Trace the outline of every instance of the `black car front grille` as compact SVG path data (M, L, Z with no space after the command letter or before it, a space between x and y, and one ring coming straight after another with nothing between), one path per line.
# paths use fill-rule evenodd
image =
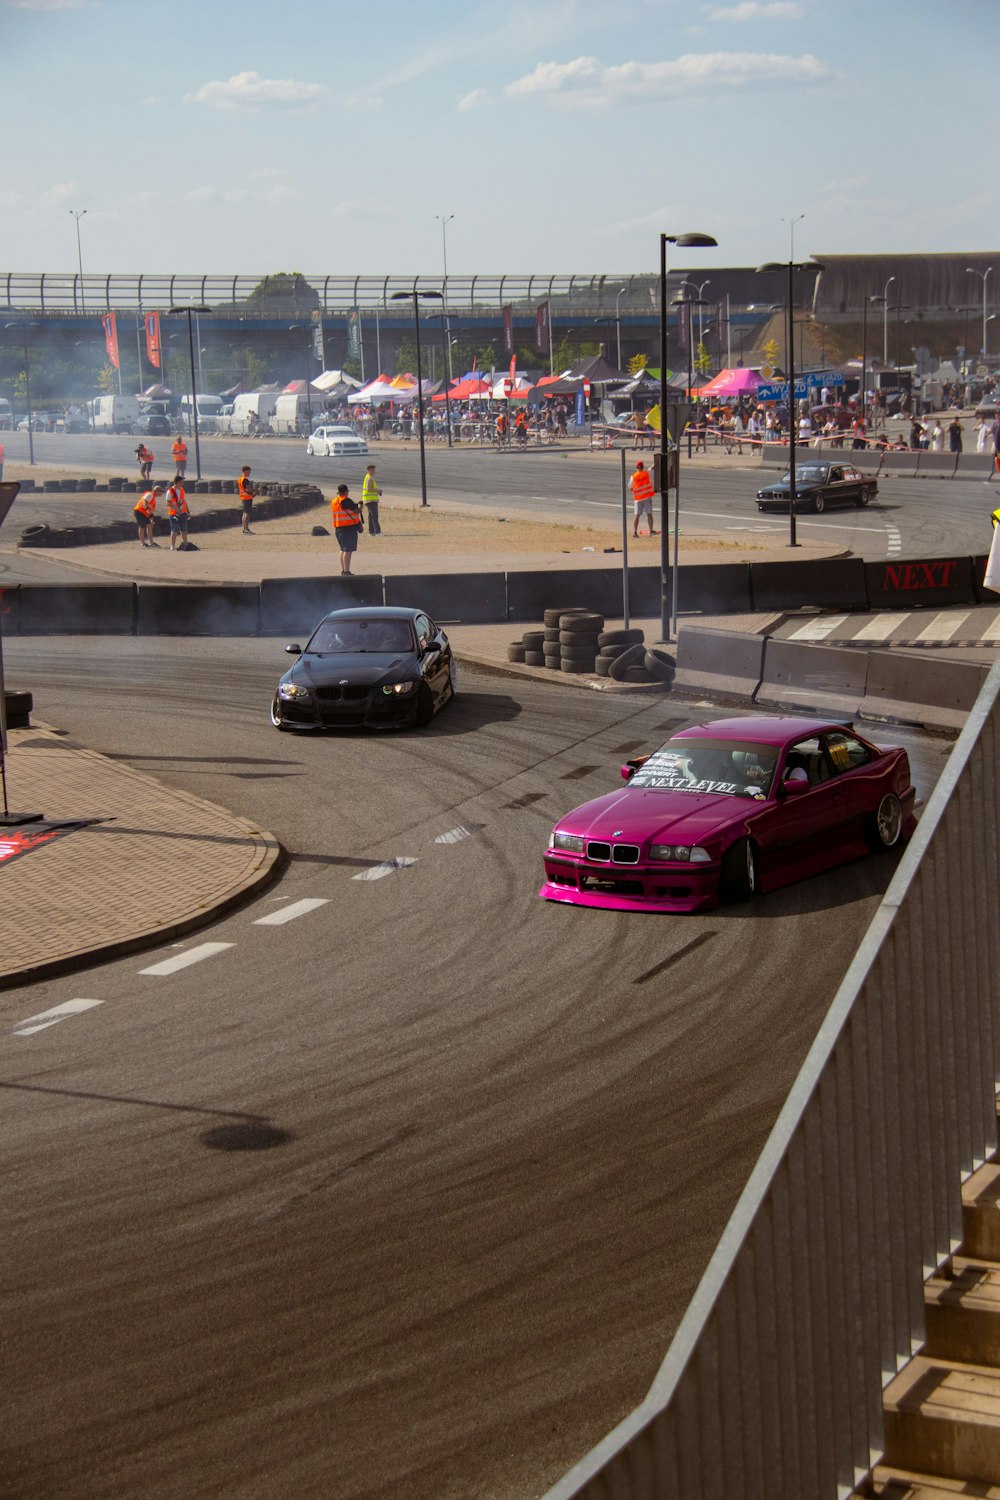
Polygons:
M333 684L317 686L315 690L316 696L319 700L326 702L353 701L362 701L367 698L370 690L367 686L356 684Z
M640 852L639 846L629 844L615 845L601 841L589 841L586 847L586 856L590 861L600 863L631 864L638 864Z

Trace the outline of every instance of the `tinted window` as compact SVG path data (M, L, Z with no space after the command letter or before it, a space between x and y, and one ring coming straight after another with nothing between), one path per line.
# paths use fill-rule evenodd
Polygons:
M409 626L405 620L363 619L321 622L306 648L307 652L327 654L355 652L394 653L412 651L413 644Z
M672 739L652 755L630 780L630 786L644 789L730 796L760 800L768 797L777 758L776 747L748 742L684 737Z
M818 784L830 778L830 768L823 751L819 736L811 736L792 745L788 752L782 774L782 781L807 779L810 784Z
M417 615L414 623L417 636L421 643L429 643L433 638L435 634L435 628L427 615Z
M825 738L826 749L835 772L846 771L867 764L872 758L869 748L847 733L830 733Z

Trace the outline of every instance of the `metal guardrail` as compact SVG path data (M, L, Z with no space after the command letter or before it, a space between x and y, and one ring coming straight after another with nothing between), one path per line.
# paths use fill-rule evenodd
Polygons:
M961 1242L960 1185L996 1148L996 1087L1000 1045L1000 929L996 909L1000 867L1000 665L992 669L862 944L836 996L644 1402L547 1493L545 1500L803 1500L849 1494L871 1469L883 1449L882 1389L920 1345L924 1332L923 1281Z

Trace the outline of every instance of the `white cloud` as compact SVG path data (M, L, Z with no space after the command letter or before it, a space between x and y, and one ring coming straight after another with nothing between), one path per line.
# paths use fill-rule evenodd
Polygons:
M471 111L483 105L487 100L488 96L487 91L480 89L475 89L466 94L459 99L456 108L461 112Z
M872 179L867 175L861 175L853 178L832 180L822 186L817 190L823 194L838 195L860 191L869 185Z
M728 7L705 7L711 20L719 22L734 22L738 23L762 20L797 20L802 18L803 12L801 5L792 0L741 0L741 3Z
M55 183L41 194L41 203L51 205L59 205L64 203L69 199L78 196L80 190L75 182Z
M347 107L363 109L381 108L383 101L381 97L376 95L364 96L358 95L349 97L344 102Z
M764 89L789 84L809 85L827 82L833 75L826 65L808 53L798 57L778 54L717 52L684 55L672 60L654 63L631 62L605 67L592 58L584 56L566 64L541 63L530 73L506 86L505 92L514 98L541 93L554 103L573 108L618 105L637 99L663 100L730 88Z
M256 109L262 106L296 106L313 102L326 91L323 85L288 79L284 80L263 79L256 71L246 71L223 81L211 81L184 96L185 102L202 103L223 110Z

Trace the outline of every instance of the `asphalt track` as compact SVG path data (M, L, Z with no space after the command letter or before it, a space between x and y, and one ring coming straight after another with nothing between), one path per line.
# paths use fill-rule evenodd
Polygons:
M620 512L620 455L559 449L501 453L488 449L431 445L427 449L428 497L515 514L591 520ZM839 546L871 561L891 556L924 557L979 554L989 548L990 513L1000 497L1000 485L977 480L915 480L886 475L879 482L879 498L870 509L827 511L821 518L805 514L797 520L801 539ZM419 493L419 459L415 441L404 447L372 444L369 459L307 459L304 441L207 438L202 445L204 477L234 477L241 463L249 461L258 480L314 480L329 493L341 479L359 488L366 461L375 461L388 503L396 495L412 498ZM693 458L681 466L683 526L695 531L781 540L789 532L786 518L758 513L755 497L763 476L757 467L724 469ZM131 504L119 495L65 496L20 495L5 527L4 540L13 542L22 527L44 521L57 525L87 525L131 516ZM123 476L137 476L134 438L35 434L36 462L76 467L115 465ZM8 478L22 472L27 455L27 433L7 434ZM167 455L170 443L154 438L152 450Z
M271 641L43 640L8 642L8 677L31 680L39 717L169 783L218 801L274 830L291 853L287 874L263 899L173 948L0 995L5 1186L4 1408L0 1494L42 1500L286 1497L349 1500L527 1500L539 1493L636 1403L646 1388L896 861L872 858L745 906L677 919L582 911L537 901L541 847L557 814L614 784L620 758L713 711L464 674L461 696L424 733L294 737L270 729L265 708L284 657ZM927 796L949 744L895 730L910 750L921 795ZM10 1034L22 1019L81 996L103 1003L31 1037ZM159 960L189 957L206 942L232 945L168 974L142 974ZM255 922L298 901L325 902L278 926ZM155 885L134 898L155 907Z

